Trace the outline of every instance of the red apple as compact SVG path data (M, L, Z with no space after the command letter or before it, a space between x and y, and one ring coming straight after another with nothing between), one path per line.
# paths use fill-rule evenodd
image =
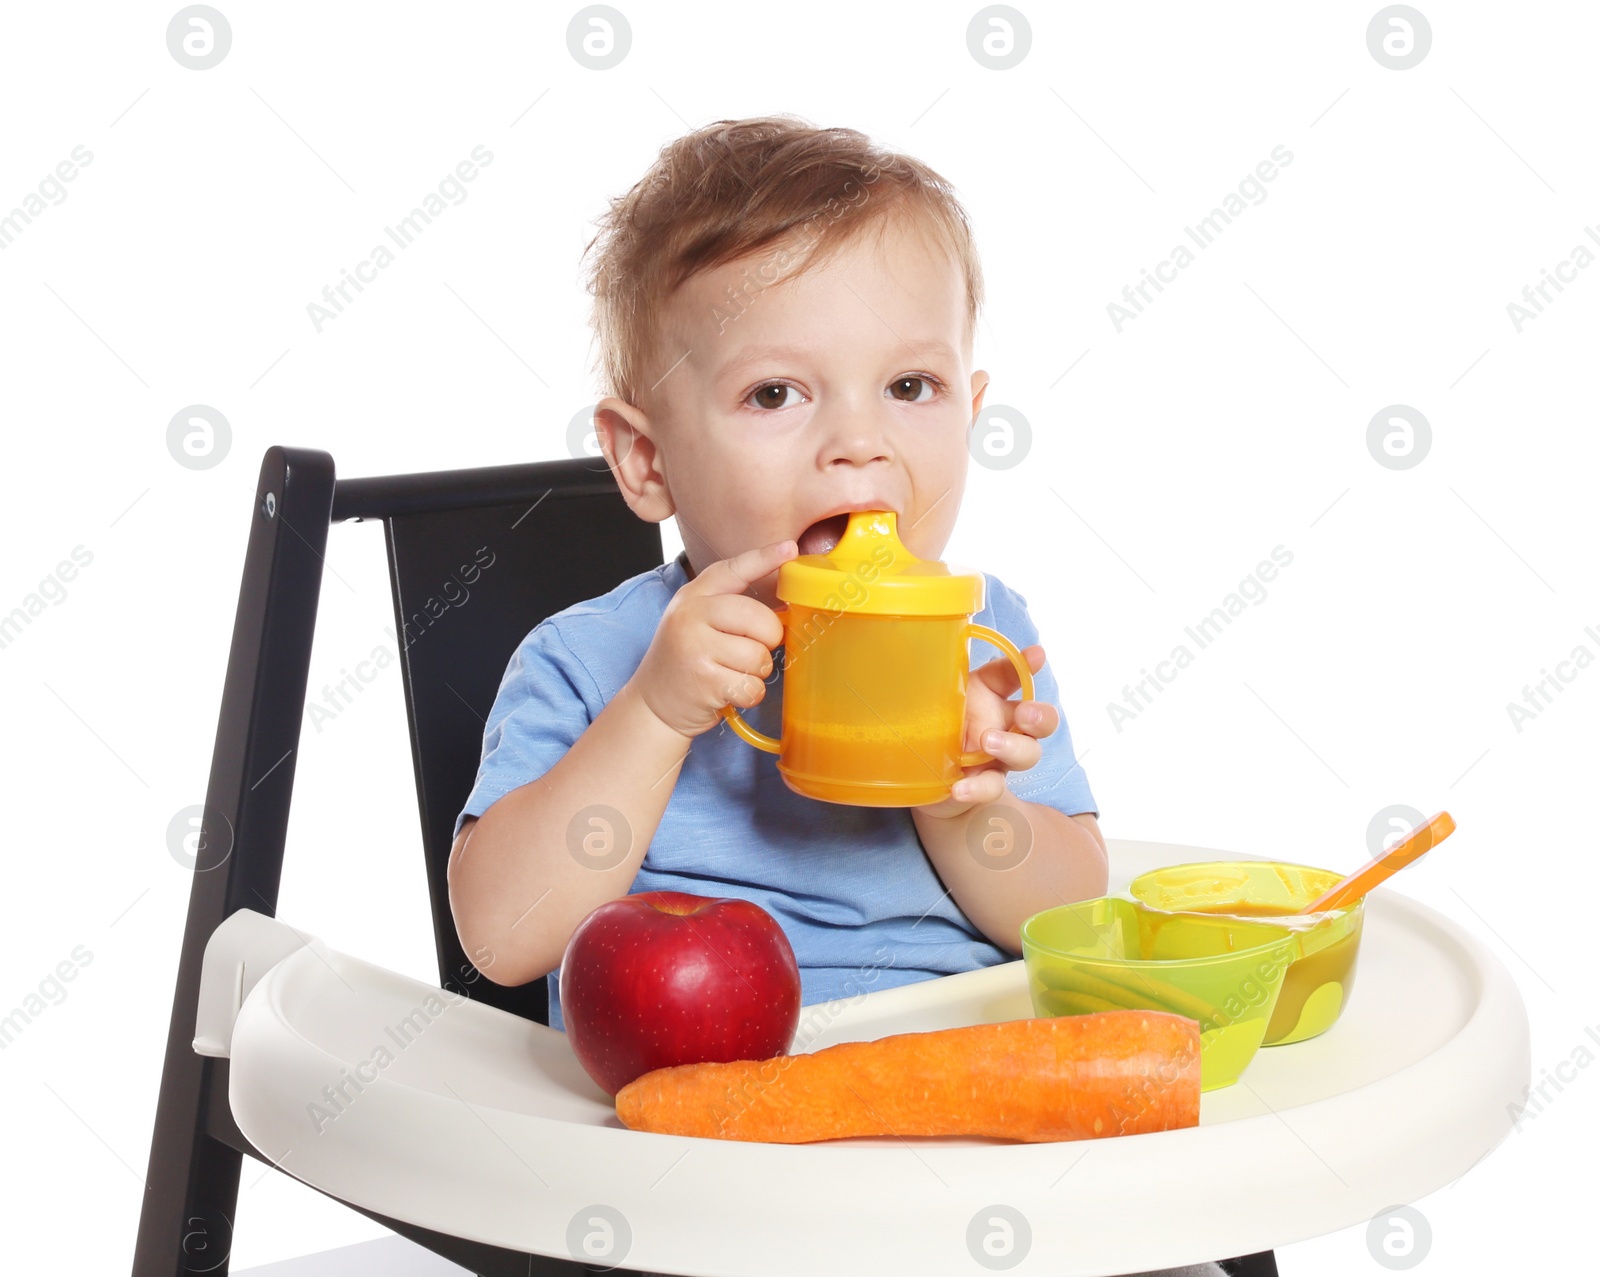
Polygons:
M710 898L674 891L648 891L612 900L596 908L576 927L566 946L559 976L559 996L565 1028L576 1057L599 1086L613 1096L625 1085L651 1069L681 1064L767 1058L786 1053L800 1019L801 979L793 950L776 919L754 902L736 898Z

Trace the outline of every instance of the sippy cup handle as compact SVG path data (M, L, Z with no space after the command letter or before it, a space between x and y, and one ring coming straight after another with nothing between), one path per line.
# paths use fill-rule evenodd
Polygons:
M1034 698L1034 687L1032 675L1026 660L1019 649L1005 636L992 628L970 622L965 629L965 636L982 638L1001 650L1008 657L1018 673L1021 686L1021 699L1030 700ZM960 755L957 761L961 767L974 766L994 760L992 755L981 750Z
M779 754L781 750L781 741L760 732L749 725L732 705L723 705L719 711L730 727L741 739L761 750L774 754ZM788 608L774 612L785 626L786 639L789 613Z

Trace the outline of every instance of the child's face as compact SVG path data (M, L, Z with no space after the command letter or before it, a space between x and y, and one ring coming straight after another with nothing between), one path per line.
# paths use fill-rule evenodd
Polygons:
M645 395L648 413L610 397L597 406L597 416L610 430L615 470L635 512L656 522L675 513L693 572L746 550L794 538L801 553L822 552L836 542L844 517L826 523L832 540L805 535L813 523L844 509L893 509L902 541L920 558L939 559L957 518L967 469L969 428L981 405L989 375L972 369L963 277L951 255L898 223L885 226L881 241L871 229L814 269L763 288L759 282L775 277L768 252L692 277L674 294L663 317L659 384ZM775 571L754 584L750 593L775 606Z

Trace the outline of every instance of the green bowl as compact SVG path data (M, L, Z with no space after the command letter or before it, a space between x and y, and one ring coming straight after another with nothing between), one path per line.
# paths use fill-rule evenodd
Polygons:
M1110 896L1047 909L1028 918L1021 927L1023 955L1035 1014L1055 1016L1134 1008L1173 1012L1198 1021L1200 1030L1202 1092L1233 1084L1260 1047L1288 968L1300 955L1300 935L1291 927L1256 919L1160 912L1131 899Z
M1345 876L1334 871L1283 862L1257 861L1219 861L1168 866L1142 875L1132 881L1128 893L1148 908L1177 917L1232 917L1259 921L1309 904ZM1336 910L1307 915L1285 924L1300 928L1301 955L1289 968L1262 1042L1267 1047L1305 1040L1329 1029L1347 1003L1353 984L1364 913L1364 898Z

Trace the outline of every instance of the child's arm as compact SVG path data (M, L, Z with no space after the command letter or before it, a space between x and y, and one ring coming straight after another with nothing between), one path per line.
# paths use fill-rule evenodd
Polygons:
M659 824L693 739L721 722L720 706L752 707L764 698L772 651L783 639L783 625L772 609L743 591L798 551L790 541L750 551L713 565L682 586L669 604L640 667L549 771L499 798L478 819L465 822L452 847L447 874L452 913L463 948L482 972L501 985L522 985L557 968L573 930L596 906L628 893ZM608 806L620 817L601 824L579 816L584 807ZM585 835L599 839L600 854L586 864ZM605 852L624 843L627 851L617 863Z
M1026 801L1007 795L997 802L1009 811L1000 812L991 804L980 804L955 817L939 818L913 813L918 834L934 868L964 914L996 945L1014 956L1022 956L1020 926L1029 917L1045 908L1106 895L1109 859L1094 813L1066 814L1046 804ZM1022 863L1005 868L983 864L971 850L974 837L980 845L985 837L1020 841L1024 836L1032 842ZM977 811L985 825L974 831L970 825Z
M966 747L988 750L995 762L967 769L946 800L912 809L913 822L931 863L962 912L995 944L1015 956L1021 954L1020 927L1029 916L1048 907L1105 895L1109 876L1107 849L1094 812L1023 799L1012 793L1007 778L1014 773L1023 792L1051 792L1062 803L1093 804L1079 764L1072 760L1070 739L1055 698L1053 677L1040 677L1045 661L1044 648L1036 642L1020 649L1035 679L1036 701L1010 701L1007 697L1019 689L1019 677L1008 659L1001 658L973 671L969 683ZM1043 757L1044 739L1053 739L1055 766L1043 776L1033 770ZM1037 634L1025 615L1011 621L1012 629L1026 639Z

